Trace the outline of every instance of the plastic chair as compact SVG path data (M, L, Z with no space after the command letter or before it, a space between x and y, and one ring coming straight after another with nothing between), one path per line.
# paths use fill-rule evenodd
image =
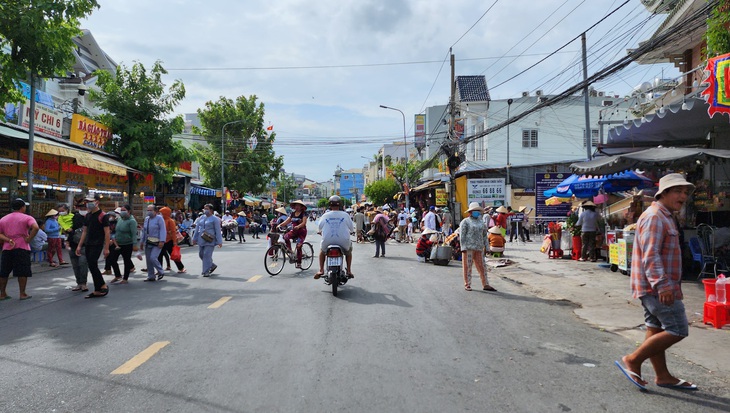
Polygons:
M697 228L698 237L699 237L702 254L702 268L698 278L702 278L703 275L711 275L716 279L719 265L722 269L726 267L720 258L714 256L714 228L706 224L700 224ZM712 267L712 272L707 269L710 264Z
M691 237L689 241L689 249L690 249L693 261L698 263L701 269L702 268L703 262L702 248L700 240L698 237Z

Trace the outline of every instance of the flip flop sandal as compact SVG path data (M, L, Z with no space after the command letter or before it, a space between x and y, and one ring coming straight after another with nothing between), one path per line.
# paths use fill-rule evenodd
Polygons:
M465 286L465 290L468 291L472 291L472 288L469 286Z
M78 291L82 291L82 288L77 286L77 287L72 288L71 291L78 292Z

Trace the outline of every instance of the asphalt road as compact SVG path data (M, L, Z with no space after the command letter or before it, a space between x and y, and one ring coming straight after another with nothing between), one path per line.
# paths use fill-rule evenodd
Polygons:
M333 297L328 286L311 278L317 266L301 273L288 263L281 274L271 278L262 268L266 241L248 239L245 244L228 242L213 255L218 268L214 277L201 278L197 248L183 248L183 259L190 273L183 275L168 274L162 282L144 283L139 272L128 285L111 287L108 297L90 300L65 288L74 283L70 267L38 274L29 281L30 301L0 301L0 412L394 412L591 412L642 411L724 412L730 410L730 402L716 387L690 393L651 387L650 393L641 393L624 378L612 362L635 347L624 338L585 325L573 313L573 304L536 299L517 285L491 276L498 293L464 292L458 262L444 268L415 261L412 245L387 244L387 258L372 259L374 244L356 245L353 273L357 276ZM673 373L702 385L707 373L692 365L670 360ZM10 280L9 295L17 297L17 282ZM320 242L311 224L309 240Z

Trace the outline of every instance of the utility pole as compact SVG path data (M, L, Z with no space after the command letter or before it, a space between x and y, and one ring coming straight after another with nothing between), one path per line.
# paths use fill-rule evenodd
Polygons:
M458 148L458 141L455 132L455 110L456 89L455 80L455 57L450 47L450 64L451 68L450 83L451 88L450 101L450 119L448 135L449 138L446 143L453 149L448 152L453 156L457 156ZM454 179L455 171L451 168L449 168L449 191L448 202L450 213L452 216L452 222L457 222L456 217L461 215L457 215L455 197L455 190Z
M30 214L32 207L33 187L34 153L34 136L35 130L36 90L35 84L36 78L32 72L30 75L30 97L29 120L29 128L28 159L27 164L28 168L27 177L28 190L27 201L29 205L26 212Z
M584 90L583 89L584 97L585 127L586 150L587 160L590 160L592 156L592 135L590 125L590 119L589 104L590 100L588 83L585 83ZM587 69L587 56L586 37L585 32L581 34L582 51L583 69L584 82L588 79Z

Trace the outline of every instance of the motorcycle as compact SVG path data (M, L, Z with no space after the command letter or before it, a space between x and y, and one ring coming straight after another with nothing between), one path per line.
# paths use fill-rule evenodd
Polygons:
M324 280L326 285L331 285L333 295L337 297L338 291L338 287L346 284L348 280L347 273L345 267L345 253L339 245L328 245L326 253L326 268Z

